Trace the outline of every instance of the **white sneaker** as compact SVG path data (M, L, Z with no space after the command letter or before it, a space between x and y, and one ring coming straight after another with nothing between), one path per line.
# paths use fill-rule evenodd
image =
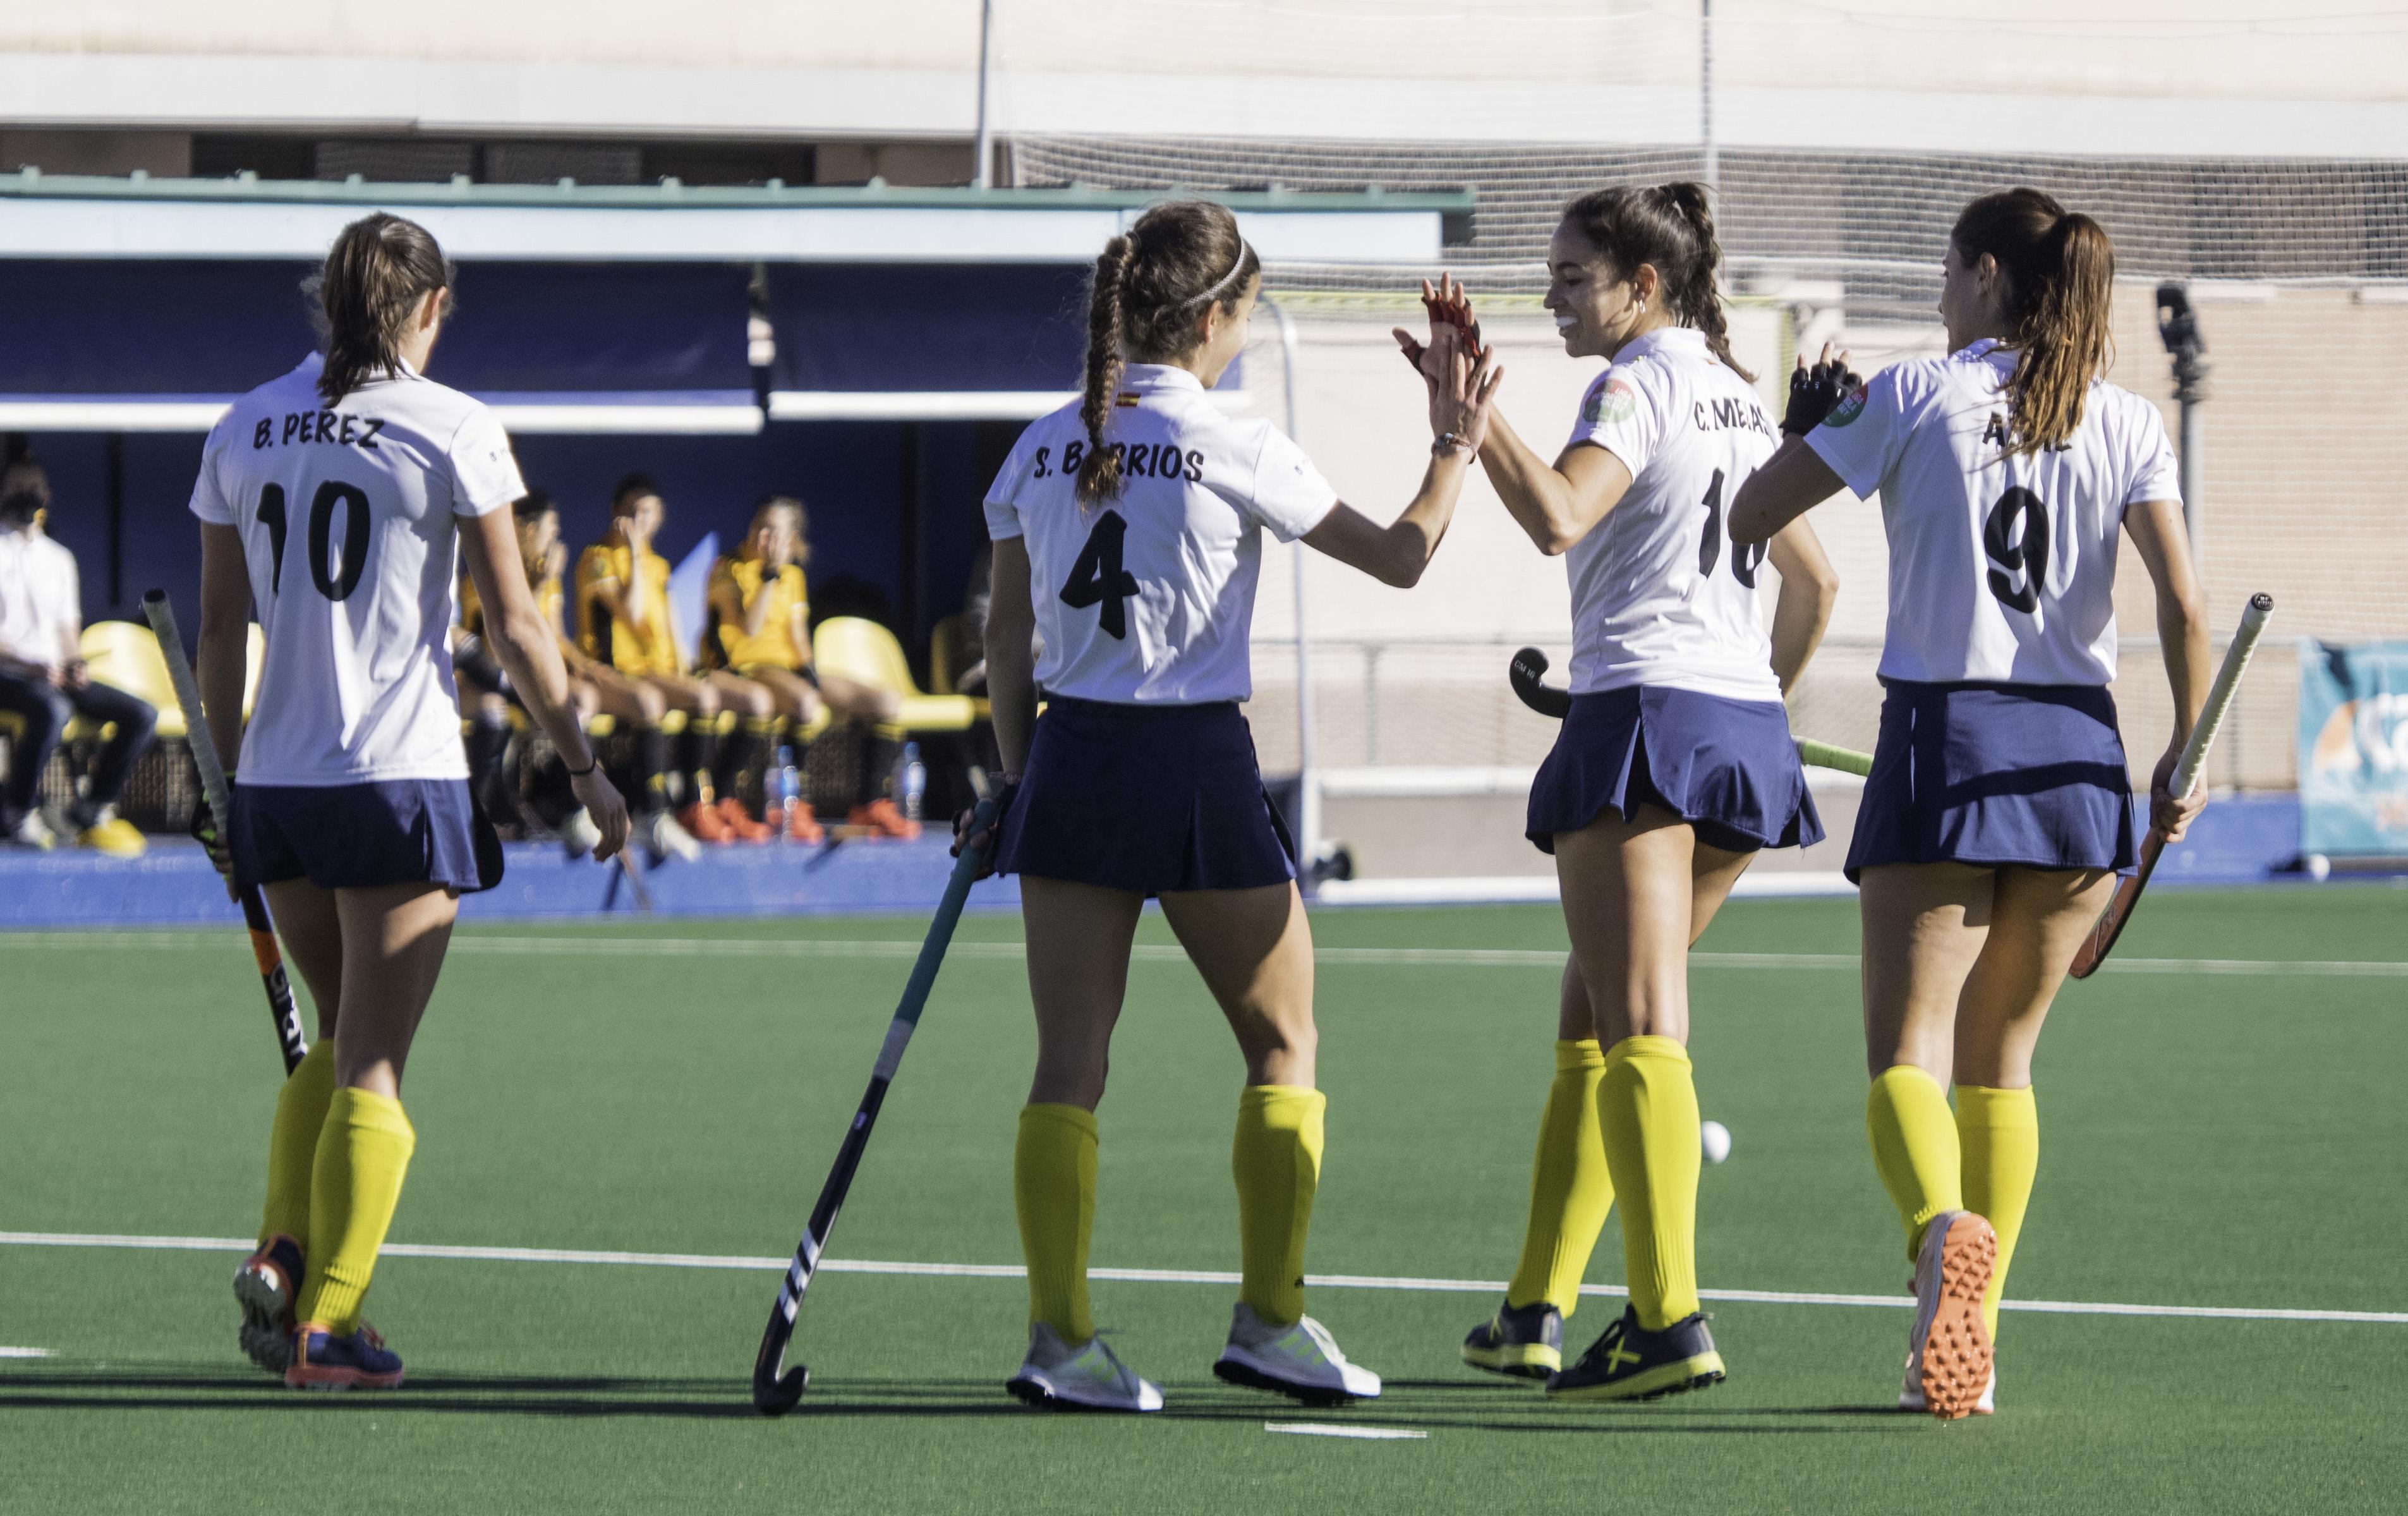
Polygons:
M50 851L55 847L57 836L37 810L29 810L13 832L7 835L6 841L41 851Z
M1212 1371L1225 1381L1274 1391L1309 1403L1334 1404L1377 1397L1383 1385L1379 1375L1349 1361L1322 1324L1308 1316L1282 1328L1265 1324L1246 1302L1236 1303L1228 1340Z
M1160 1390L1125 1366L1098 1335L1076 1349L1068 1346L1051 1325L1035 1322L1030 1328L1030 1345L1023 1365L1005 1387L1014 1397L1033 1406L1143 1413L1161 1410L1164 1401Z
M1915 1281L1917 1307L1906 1368L1907 1379L1920 1390L1924 1409L1941 1419L1956 1419L1974 1412L1988 1388L1994 1366L1993 1352L1981 1307L1997 1257L1997 1237L1987 1220L1966 1210L1939 1213L1928 1223L1918 1251Z
M1910 1359L1906 1378L1898 1399L1898 1409L1902 1411L1922 1413L1928 1411L1928 1406L1921 1385L1919 1366ZM1994 1366L1971 1412L1977 1415L1995 1415L1996 1371Z
M568 856L572 861L590 857L602 839L602 835L586 808L580 807L558 828L558 836Z
M689 863L698 859L702 851L701 845L665 810L654 812L638 826L641 843L655 862L672 856Z

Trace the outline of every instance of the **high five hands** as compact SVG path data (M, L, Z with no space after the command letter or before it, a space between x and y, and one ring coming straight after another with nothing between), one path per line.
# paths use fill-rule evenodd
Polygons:
M1484 443L1495 396L1502 378L1502 369L1493 350L1481 349L1476 357L1466 336L1452 322L1440 322L1433 329L1432 341L1417 366L1423 373L1429 389L1429 416L1432 433L1440 447L1468 458L1475 456Z
M1822 424L1834 408L1865 382L1849 366L1850 354L1828 340L1822 347L1819 360L1810 365L1804 352L1799 353L1790 379L1788 405L1780 426L1785 434L1801 436Z
M1462 284L1443 273L1435 286L1426 279L1421 285L1421 295L1427 313L1433 344L1442 330L1453 330L1460 338L1464 347L1475 364L1488 354L1482 341L1479 325ZM1400 327L1391 330L1407 360L1427 382L1435 383L1439 378L1436 369L1425 360L1431 350L1415 339L1408 331Z

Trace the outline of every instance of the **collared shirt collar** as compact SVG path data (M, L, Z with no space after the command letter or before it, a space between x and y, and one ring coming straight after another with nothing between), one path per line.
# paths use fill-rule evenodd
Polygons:
M2007 350L2000 338L1985 336L1977 338L1953 355L1956 360L1970 363L1980 362L1996 362L1994 355Z
M1643 334L1625 344L1612 360L1616 365L1630 362L1651 353L1686 350L1702 357L1708 350L1705 335L1695 327L1667 326Z
M1123 366L1122 388L1132 390L1186 389L1199 393L1203 393L1203 384L1194 373L1182 367L1168 365L1129 363Z

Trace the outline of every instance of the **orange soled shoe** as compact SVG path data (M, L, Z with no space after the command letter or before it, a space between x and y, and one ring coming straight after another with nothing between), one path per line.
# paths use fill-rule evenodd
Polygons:
M903 816L891 799L881 797L867 804L854 807L848 817L850 824L867 829L877 836L905 840L916 840L921 835L921 824Z
M797 801L787 808L783 822L783 830L790 839L798 843L818 844L824 839L824 830L816 819L812 807L807 803Z
M364 1322L349 1336L337 1336L321 1323L304 1323L294 1333L291 1360L284 1376L288 1387L322 1391L399 1388L405 1379L402 1359L385 1348L382 1337Z
M752 818L740 800L730 794L718 801L717 808L726 822L735 840L750 844L767 843L775 834L772 827Z
M699 842L715 845L724 845L734 841L734 835L724 816L715 804L706 805L697 803L687 806L677 818L682 828Z
M301 1245L292 1237L280 1234L270 1238L239 1265L232 1285L242 1317L238 1331L239 1345L252 1363L265 1371L282 1376L290 1361L294 1323L293 1317L294 1305L305 1273Z
M1925 1230L1914 1276L1917 1305L1907 1373L1909 1382L1919 1382L1926 1410L1942 1420L1956 1420L1975 1412L1992 1382L1993 1346L1980 1308L1997 1258L1997 1237L1988 1221L1970 1211L1951 1210L1934 1217Z

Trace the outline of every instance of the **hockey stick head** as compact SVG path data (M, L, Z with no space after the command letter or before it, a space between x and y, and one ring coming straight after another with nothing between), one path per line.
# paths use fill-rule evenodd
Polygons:
M752 1399L758 1413L774 1418L789 1412L798 1403L809 1383L809 1367L799 1364L786 1371L782 1363L795 1323L784 1309L774 1312L761 1345L752 1376Z
M1509 666L1509 679L1515 694L1526 706L1541 715L1561 719L1568 713L1571 698L1568 691L1546 684L1542 679L1550 665L1547 656L1536 647L1525 647L1513 654Z

